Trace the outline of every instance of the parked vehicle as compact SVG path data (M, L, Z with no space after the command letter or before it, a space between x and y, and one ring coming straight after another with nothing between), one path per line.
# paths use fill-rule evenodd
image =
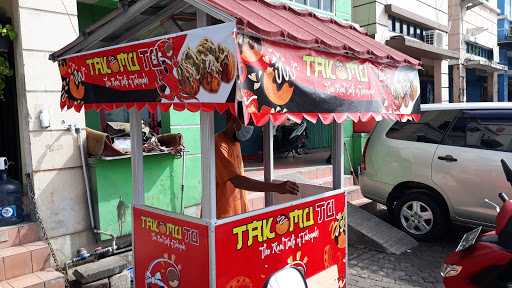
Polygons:
M279 271L273 274L264 285L264 288L308 288L308 285L304 275L306 268L304 263L299 261L291 263Z
M499 197L502 203L501 207L485 199L485 202L496 208L497 214L496 220L497 226L495 231L480 235L482 226L464 235L457 249L447 257L442 267L441 272L444 284L446 288L473 288L482 287L502 288L512 287L512 202L505 193L499 193ZM507 181L512 185L512 170L504 160L501 160Z
M303 150L305 146L307 137L307 126L305 122L299 123L293 123L289 125L283 125L277 126L275 135L274 136L274 152L277 156L282 155L286 158L291 154L292 156L299 155L303 154Z
M496 212L482 201L483 197L497 202L497 194L506 188L507 183L501 175L500 158L512 162L512 103L464 103L462 104L438 104L422 105L421 120L417 122L402 122L382 121L378 123L366 144L363 154L361 182L362 192L365 197L386 205L396 224L409 234L420 240L431 240L440 238L449 226L450 220L468 225L494 227Z

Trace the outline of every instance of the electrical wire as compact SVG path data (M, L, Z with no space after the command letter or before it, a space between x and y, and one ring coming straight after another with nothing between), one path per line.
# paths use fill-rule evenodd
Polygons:
M76 36L80 35L79 34L79 33L75 27L72 18L71 20L71 15L68 10L63 0L60 0L60 2L62 5L70 22L72 28Z

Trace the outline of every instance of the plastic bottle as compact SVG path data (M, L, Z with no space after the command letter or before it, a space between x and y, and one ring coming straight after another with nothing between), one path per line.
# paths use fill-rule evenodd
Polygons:
M0 227L3 226L15 225L23 221L23 213L21 191L21 187L20 183L7 177L8 162L6 157L0 157Z

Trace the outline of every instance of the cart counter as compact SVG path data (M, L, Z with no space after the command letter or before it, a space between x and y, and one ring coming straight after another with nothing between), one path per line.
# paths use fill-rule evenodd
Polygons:
M310 287L320 287L331 288L344 287L346 279L346 255L345 194L340 190L324 193L328 188L309 185L299 185L305 198L289 202L287 198L277 199L281 204L209 223L205 220L188 217L143 206L134 207L135 243L136 287L209 287L209 274L211 269L215 269L216 287L265 287L279 271L287 267L293 267L302 271ZM208 249L212 243L215 250ZM163 282L166 286L157 286Z

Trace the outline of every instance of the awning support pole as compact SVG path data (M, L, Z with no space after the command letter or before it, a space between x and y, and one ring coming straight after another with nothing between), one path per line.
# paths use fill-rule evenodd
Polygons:
M344 178L344 141L343 128L343 124L341 123L334 122L333 127L333 137L332 158L331 156L333 167L333 189L339 189L343 188L344 184L343 182Z
M202 217L212 223L216 221L216 189L215 185L216 181L215 174L215 153L214 130L214 116L213 112L200 112L201 142L201 146L202 184L203 191L202 204Z
M332 153L331 158L333 166L333 189L344 189L344 137L343 123L339 123L334 120L333 129L333 140ZM347 217L348 209L347 205L348 199L346 192L345 194L345 203L344 212ZM346 276L345 280L347 284L349 279L348 270L348 261L346 261L345 266ZM346 234L346 239L348 239L348 226L349 225L345 224ZM348 258L348 251L349 247L347 242L346 253ZM348 217L347 221L344 222L347 223Z
M139 205L144 205L144 170L142 140L142 121L140 113L134 108L129 111L130 127L131 155L132 181L132 206ZM135 250L135 233L132 233L132 246ZM132 218L132 231L135 231L134 226L135 221ZM138 267L134 267L134 270L139 269Z
M144 172L143 155L142 126L141 124L142 122L140 113L134 108L129 111L130 119L130 128L131 150L132 181L133 204L138 205L144 205Z
M216 288L216 265L215 240L216 210L216 190L215 157L214 112L202 112L201 110L200 115L201 141L201 156L202 178L202 188L203 188L201 208L202 217L208 221L208 231L210 278L210 288ZM197 21L197 28L208 26L208 15L202 9L196 9Z
M263 145L264 177L264 182L272 182L274 178L274 172L273 137L273 122L269 121L263 128ZM265 193L265 207L269 207L273 205L274 200L273 193Z

